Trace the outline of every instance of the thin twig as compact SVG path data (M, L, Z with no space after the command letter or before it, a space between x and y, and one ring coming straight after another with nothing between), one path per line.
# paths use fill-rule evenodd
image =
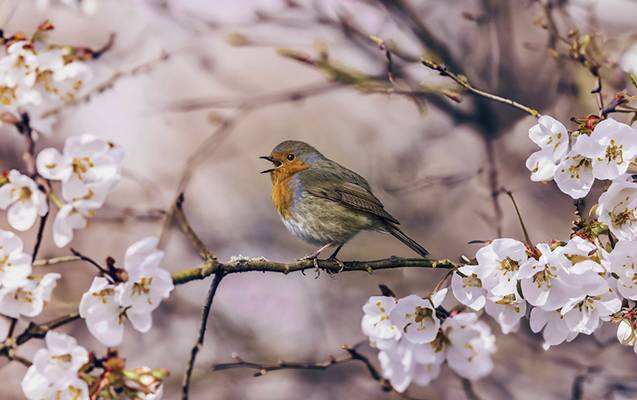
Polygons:
M31 264L35 267L48 266L79 261L82 259L77 256L60 256L62 257L57 257L49 259L42 259L36 260Z
M100 272L106 276L110 277L108 270L107 270L94 260L91 258L82 254L78 251L72 248L70 250L73 255L78 256L79 260L87 262L92 265L96 267Z
M112 88L119 80L123 78L137 75L143 72L147 72L158 64L168 60L172 54L162 51L160 55L154 59L134 67L128 70L115 72L107 79L93 88L82 96L75 98L55 108L49 110L41 114L40 118L44 119L53 116L57 115L67 108L81 104L89 103L93 97L103 93Z
M182 232L198 252L201 257L204 261L214 260L215 256L211 252L204 244L203 242L192 228L185 214L183 208L184 196L182 192L177 198L174 208L174 216Z
M509 198L510 198L516 212L525 240L526 244L530 247L533 247L533 243L531 240L526 227L520 211L512 192L506 189L503 189L504 193L506 193Z
M32 263L35 262L41 246L43 240L43 236L47 221L50 212L48 212L40 218L39 224L33 251L32 256ZM47 200L48 203L48 197Z
M465 378L460 378L462 385L463 390L468 400L482 400L482 399L477 393L475 390L471 381Z
M421 63L431 69L438 71L440 75L449 77L465 89L474 94L497 102L511 106L527 113L536 118L540 116L540 112L535 109L522 104L516 101L483 91L472 86L464 76L460 76L448 70L445 65L436 63L430 60L422 58Z
M188 400L191 378L198 352L203 347L208 320L212 306L213 300L224 274L221 270L215 274L208 293L207 299L202 312L201 322L197 341L191 350L191 353L187 368L183 378L182 387L182 400Z

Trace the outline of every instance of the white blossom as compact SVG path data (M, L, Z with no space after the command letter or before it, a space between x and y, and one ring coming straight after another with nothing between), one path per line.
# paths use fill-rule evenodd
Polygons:
M442 330L449 343L446 356L449 367L462 377L472 380L480 379L490 373L493 368L493 364L491 356L495 351L495 338L487 324L478 320L477 314L473 313L461 313L447 317L442 326Z
M133 244L127 249L124 263L124 267L128 274L128 281L122 284L118 299L120 306L126 308L126 314L134 327L141 332L147 332L152 325L151 312L158 307L161 301L169 296L174 287L170 273L158 266L165 253L157 249L158 237L148 237Z
M138 332L147 332L152 326L152 311L158 307L163 298L167 298L174 287L169 272L159 267L159 263L163 257L163 253L156 248L159 239L153 237L140 240L129 247L126 252L124 267L128 275L128 281L121 283L115 284L102 277L96 277L88 291L83 295L80 304L80 316L86 320L87 326L92 335L106 346L118 346L122 341L124 329L124 322L127 318Z
M485 289L492 294L498 296L503 296L515 293L516 291L519 270L522 264L526 262L528 258L526 251L525 245L517 240L504 238L492 241L489 245L483 247L476 252L476 257L478 264L474 271Z
M34 224L38 216L42 217L48 213L48 204L45 194L39 189L37 184L29 177L16 170L11 170L8 174L6 183L0 186L0 209L7 210L8 208L7 216L9 224L15 229L21 231L25 231L31 228Z
M521 280L522 293L526 301L535 306L540 307L547 311L556 310L566 304L569 299L586 294L590 290L595 290L600 284L604 284L604 280L598 273L601 266L593 262L578 262L574 264L566 257L564 247L559 246L552 250L548 244L541 243L536 246L541 254L539 260L531 259L521 266L519 273Z
M22 282L20 286L12 287L4 287L0 288L0 313L14 318L18 318L22 315L29 317L33 317L39 315L50 300L51 294L56 285L57 280L62 276L57 273L46 273L40 280L30 277Z
M528 170L531 171L531 180L535 182L546 182L554 179L554 176L558 168L558 164L553 159L553 152L551 149L547 148L535 152L530 155L525 164Z
M571 299L563 306L561 312L564 317L568 330L589 335L593 333L599 326L601 318L606 319L611 315L619 311L621 307L621 301L617 295L615 290L607 285L601 285L594 291L592 291L583 296Z
M591 159L583 156L574 150L571 150L559 164L555 172L554 179L559 189L564 193L575 199L583 198L588 194L593 184L595 179L593 174L592 163ZM576 144L577 144L582 137L577 137Z
M628 125L618 122L612 118L608 118L598 123L594 129L590 136L586 135L580 135L573 149L579 154L588 158L592 159L592 168L593 176L598 179L614 179L625 173L637 154L637 132Z
M637 300L637 241L621 240L616 243L614 248L608 255L608 260L610 264L610 271L617 276L617 289L623 297L632 300Z
M569 147L569 135L565 126L560 122L552 117L545 115L538 117L538 123L529 129L529 138L542 149L550 150L553 162L556 162L566 155Z
M82 295L79 307L79 311L81 318L85 319L90 333L103 344L110 347L118 346L121 342L123 338L124 328L123 324L125 312L116 299L116 286L110 283L107 279L100 277L95 277L88 291Z
M544 342L543 347L546 351L552 346L558 345L564 342L573 340L578 334L578 332L571 331L568 327L562 314L558 311L546 311L535 306L531 311L529 319L531 330L535 333L542 331Z
M434 294L431 299L424 299L416 295L410 295L399 300L395 307L390 311L390 320L403 334L405 339L416 344L428 343L434 340L440 327L440 322L436 314L435 308L440 305L446 293L446 288Z
M25 284L28 276L32 273L31 256L23 252L23 243L21 239L12 232L8 231L0 230L0 286L6 288L18 287Z
M459 268L458 271L453 274L451 280L451 287L454 297L461 303L471 308L476 311L480 310L484 307L486 300L485 296L487 292L482 286L482 283L475 273L476 265L466 265Z
M65 183L75 181L79 181L86 184L113 180L117 181L120 177L121 164L124 154L121 147L89 134L67 137L62 154L56 148L48 148L41 151L37 156L36 163L38 172L44 177L51 180L59 180Z
M386 296L371 296L363 307L364 316L361 323L363 333L368 336L373 340L379 339L383 340L394 339L399 339L402 333L390 321L389 314L396 304L396 300L392 297Z
M637 183L633 181L631 177L621 177L614 180L606 192L601 195L598 201L598 205L597 212L599 221L607 224L611 232L620 240L637 240Z
M88 360L88 352L83 347L78 345L75 339L67 335L49 330L45 337L46 348L37 351L33 360L33 365L29 367L25 376L22 381L22 389L28 399L37 400L58 400L62 399L85 400L89 399L88 385L78 377L78 371Z
M526 301L523 299L517 293L499 297L494 296L487 297L485 308L486 313L497 321L503 333L506 334L517 331L519 324L521 318L525 316L526 312Z

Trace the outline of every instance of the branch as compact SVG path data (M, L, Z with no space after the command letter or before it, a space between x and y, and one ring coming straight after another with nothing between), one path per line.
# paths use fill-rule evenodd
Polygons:
M464 76L457 75L449 71L445 65L436 63L430 60L422 58L421 62L429 68L439 72L441 76L446 76L450 78L465 89L474 94L491 100L511 106L527 113L536 118L540 116L540 112L535 109L524 105L513 100L489 93L473 87Z
M475 390L471 381L465 378L461 378L462 387L465 394L468 400L482 400L482 399L477 393Z
M174 216L183 234L188 238L192 245L198 252L201 258L205 261L214 261L216 258L206 246L193 229L190 224L184 213L183 206L184 198L184 194L182 193L178 195L178 196L174 206Z
M291 262L282 262L270 261L263 258L234 258L227 262L205 263L198 267L177 271L172 274L174 284L179 285L195 280L201 280L220 271L226 274L249 272L273 272L286 274L294 272L302 272L308 270L312 270L316 268L313 260L306 260ZM343 262L345 269L336 262L325 260L317 260L318 269L330 273L334 273L358 271L365 271L371 274L375 271L380 270L402 268L417 268L446 269L457 268L456 264L447 259L433 260L418 258L412 258L390 257L390 258L368 261L351 261Z
M155 65L167 60L172 56L169 53L162 51L158 57L152 60L134 67L128 70L122 71L118 71L112 74L111 77L96 86L82 96L73 99L55 108L49 110L41 114L40 118L44 119L53 116L57 115L67 108L76 105L88 103L94 96L101 94L110 89L122 78L129 76L134 76L141 73L146 72L153 68Z
M35 267L55 265L65 263L73 262L81 260L81 258L77 256L60 256L62 257L57 257L49 259L42 259L36 260L31 264Z
M237 362L214 364L211 371L217 371L240 368L253 369L257 370L253 376L258 377L265 375L269 372L283 370L301 370L324 371L336 365L348 363L352 361L358 361L365 365L368 373L372 379L378 382L382 391L387 392L393 391L399 394L403 399L412 400L418 400L406 394L397 392L365 355L361 354L357 349L364 341L352 347L345 345L341 347L347 354L337 358L330 355L327 360L316 362L292 362L280 360L276 363L272 364L261 363L246 361L238 356L232 356Z
M224 98L209 98L185 100L174 104L168 107L167 111L194 111L202 109L219 108L232 108L248 110L288 102L296 102L307 98L324 94L342 87L341 85L335 82L322 82L313 84L276 92L257 95L240 99Z
M210 287L207 298L207 300L203 308L199 333L197 341L191 350L191 354L186 371L183 378L182 387L182 400L188 400L189 396L189 391L192 373L198 352L203 346L207 324L212 305L213 300L219 286L224 275L223 271L219 271L215 275Z

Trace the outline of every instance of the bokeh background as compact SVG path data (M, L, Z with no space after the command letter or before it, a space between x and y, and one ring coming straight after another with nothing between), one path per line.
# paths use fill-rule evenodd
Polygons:
M574 208L571 200L550 184L531 183L524 162L535 147L526 134L534 119L518 110L465 95L459 105L439 93L456 87L416 62L420 54L443 57L451 68L466 75L475 86L521 101L563 121L595 111L594 80L585 69L571 61L550 57L551 38L545 26L550 15L564 35L572 28L596 35L604 44L608 65L613 65L635 40L637 1L539 0L357 0L155 0L101 0L95 14L88 15L53 1L45 8L30 0L1 0L0 21L5 32L32 31L47 17L57 26L51 37L57 42L99 47L115 32L115 46L92 65L94 77L85 87L91 98L62 108L44 121L52 132L38 141L38 147L61 146L68 135L91 133L120 144L126 149L124 178L89 228L77 235L73 247L97 259L121 259L127 246L140 238L162 233L161 211L169 208L180 188L185 190L188 218L209 247L222 261L237 255L292 261L313 249L288 234L270 203L270 179L258 173L265 163L257 158L285 139L305 140L333 159L365 176L387 208L401 221L406 232L426 246L435 257L456 260L478 249L468 241L523 236L509 198L492 194L503 187L513 192L534 242L568 238ZM223 281L215 301L205 344L198 360L192 388L193 399L391 399L398 395L383 393L361 365L352 362L323 371L279 371L254 379L250 370L210 371L211 364L230 361L233 353L254 362L325 360L344 344L354 345L365 338L360 330L361 306L383 283L400 295L428 293L441 275L431 270L397 270L375 273L349 273L327 276L250 273L230 276ZM526 320L517 333L505 336L489 321L498 338L494 372L474 386L483 399L637 399L637 355L610 336L593 338L581 335L574 342L543 352L540 337L530 333ZM178 398L181 379L194 340L209 280L178 287L154 314L154 328L145 336L129 328L120 351L130 366L167 367L172 373L165 386L166 399ZM368 34L390 41L406 55L392 60L397 90L419 90L418 99L330 82L323 70L277 55L277 48L295 49L313 57L328 53L330 61L386 81L387 61ZM73 310L92 278L93 269L76 262L54 268L64 275L42 320ZM353 239L341 253L342 260L414 255L393 238L367 232ZM174 227L164 232L165 266L170 272L199 264L198 256ZM431 399L466 399L460 381L447 368L430 387L411 387L410 395ZM0 127L0 168L20 167L23 141L10 127ZM25 367L0 361L2 399L22 398L19 386ZM80 320L63 328L89 349L103 351ZM617 69L604 69L606 98L626 85L625 75ZM48 231L40 257L67 255L69 250L55 248ZM22 352L31 355L42 343L29 343ZM34 242L35 229L21 236L29 245ZM362 348L376 362L374 349ZM93 89L111 80L100 92Z

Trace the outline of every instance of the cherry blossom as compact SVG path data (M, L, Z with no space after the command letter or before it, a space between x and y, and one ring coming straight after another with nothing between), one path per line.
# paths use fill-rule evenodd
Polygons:
M554 179L559 189L564 193L575 199L583 198L589 193L595 179L592 167L592 160L583 156L574 150L571 150L559 164L555 172ZM575 143L579 142L580 138L579 136Z
M37 156L36 163L38 172L47 179L61 181L65 184L69 182L78 181L87 184L120 179L120 165L124 156L123 150L118 146L110 142L105 141L93 135L85 134L84 135L67 137L62 154L56 148L48 148L41 151Z
M476 380L489 374L493 368L493 364L491 356L495 351L495 338L491 332L490 328L482 321L478 320L477 314L473 313L460 313L449 317L442 323L442 330L449 343L446 355L447 362L450 368L454 370L458 375L471 380Z
M554 162L558 161L568 153L569 143L569 135L565 126L557 120L547 115L543 115L538 118L538 123L529 129L529 138L542 149L548 149L552 154L552 158Z
M7 210L8 208L7 216L9 224L15 229L21 231L25 231L31 228L34 224L38 216L42 217L48 213L48 204L45 194L39 189L37 184L29 177L16 170L11 170L7 176L7 182L0 187L0 209Z
M476 265L466 265L459 268L457 272L452 275L451 282L452 293L459 302L477 311L481 310L484 307L486 300L485 296L487 292L482 286L482 283L475 273Z
M598 202L597 213L599 221L607 224L611 232L620 240L637 240L637 183L633 181L631 177L624 176L614 180L606 192L601 195Z
M364 316L362 320L362 327L363 333L373 339L379 339L383 340L390 339L398 339L401 335L400 331L392 324L390 319L389 314L396 304L396 300L392 297L384 296L372 296L363 307Z
M598 327L600 323L600 318L608 319L609 316L619 311L621 307L621 301L617 295L615 290L606 285L600 285L597 289L586 294L586 295L571 299L563 306L561 312L569 330L585 334L592 334Z
M614 179L625 173L637 154L637 132L628 125L618 122L612 118L608 118L598 123L589 137L581 134L573 148L577 153L585 157L592 159L592 168L593 176L598 179Z
M522 293L526 301L532 305L540 307L548 311L555 310L563 306L571 298L587 294L588 290L594 289L604 283L604 279L598 274L600 265L593 262L579 262L573 265L564 252L564 247L558 245L554 250L547 244L541 243L536 246L541 255L539 260L530 259L520 268L519 275L521 282Z
M546 351L552 346L558 345L564 342L573 340L578 334L578 332L569 330L564 317L559 311L546 311L535 306L531 311L529 319L531 330L535 333L542 331L544 342L543 347Z
M50 300L52 292L56 285L57 281L61 276L59 273L48 273L38 280L31 276L18 286L14 287L4 287L0 288L0 313L14 318L18 318L22 315L29 317L33 317L39 315Z
M135 243L127 249L124 264L128 277L127 282L115 284L105 278L99 277L94 278L91 287L82 297L80 304L80 316L86 320L87 326L92 335L106 346L118 346L122 341L124 330L124 322L127 318L136 330L146 333L152 326L152 311L159 306L162 299L167 297L174 287L169 272L159 267L159 263L163 257L163 252L156 249L158 238L146 238Z
M72 48L65 46L57 46L24 40L17 40L8 45L5 56L0 57L0 101L6 106L38 106L48 97L54 97L67 100L72 99L83 83L90 79L90 69L82 62L72 58Z
M39 400L56 400L60 399L89 400L88 384L78 377L78 371L89 359L87 350L78 345L75 339L65 334L49 331L45 337L46 348L37 351L34 357L33 364L28 369L22 381L22 389L28 399Z
M32 270L31 261L31 256L23 252L23 244L21 239L12 232L8 231L0 230L0 285L5 288L17 287L23 285L26 281Z
M81 318L85 319L90 333L103 344L111 347L118 346L121 342L123 338L124 328L123 324L124 320L125 312L116 299L116 286L110 283L107 279L100 277L95 277L88 291L82 295L79 307L79 311Z
M151 312L157 308L162 300L168 297L174 287L170 273L159 267L159 263L163 259L164 253L157 249L158 237L149 237L133 244L127 249L124 263L124 267L128 274L128 280L120 286L118 301L120 305L126 309L126 314L134 327L141 332L147 332L152 325Z
M487 297L485 308L486 313L497 321L503 333L506 334L517 331L519 324L521 318L525 316L526 312L526 301L517 293L499 297L495 296L491 296Z
M609 253L608 258L611 272L617 276L617 289L621 295L625 298L633 300L637 300L637 242L625 240L620 240L616 244L614 249Z
M434 340L440 327L440 322L436 314L436 307L440 305L446 293L446 288L437 293L430 299L424 299L415 295L411 295L400 299L394 308L390 311L390 320L403 334L406 339L411 342L417 344L428 343Z
M493 241L488 245L478 250L476 257L478 264L475 270L476 275L479 277L483 287L492 294L498 296L503 296L515 293L517 285L518 272L522 264L526 262L528 258L526 251L525 245L517 240L504 238L506 239L497 239Z
M553 179L558 164L568 151L569 147L569 135L565 126L554 118L544 115L539 118L537 124L530 128L529 133L529 138L540 147L540 150L532 154L526 161L526 167L532 172L531 177L531 181L549 181Z

